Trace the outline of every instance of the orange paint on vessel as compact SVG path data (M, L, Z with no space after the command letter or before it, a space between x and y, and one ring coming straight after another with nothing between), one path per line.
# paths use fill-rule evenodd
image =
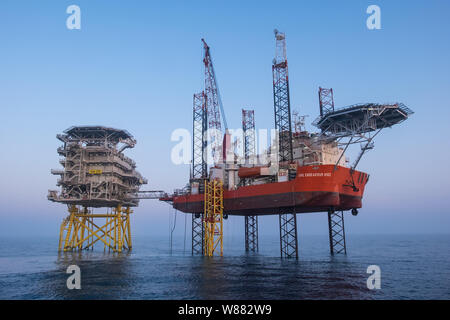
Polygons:
M257 185L242 186L234 190L224 190L224 212L231 215L272 214L281 213L290 210L299 213L327 211L331 208L335 210L347 210L355 208L360 208L365 186L368 180L368 174L358 171L351 172L349 168L331 165L299 166L296 178L290 181L269 183ZM174 196L172 199L174 208L187 213L203 213L203 194L188 195Z

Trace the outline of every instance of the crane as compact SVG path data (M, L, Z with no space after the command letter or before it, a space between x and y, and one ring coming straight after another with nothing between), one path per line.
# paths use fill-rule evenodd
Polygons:
M212 149L213 156L216 163L226 158L226 151L231 147L230 136L228 131L228 127L222 102L217 80L215 73L209 46L207 44L204 39L201 39L204 47L204 57L203 61L205 69L205 97L208 122L208 127L210 131L211 138L213 138ZM223 149L222 158L217 158L218 154L217 152L220 146L220 142L222 130L220 115L222 115L223 123L225 127L225 134L223 140Z
M204 57L203 61L205 68L205 93L207 97L207 105L209 118L209 128L215 128L221 131L220 113L227 131L228 129L223 106L219 89L215 73L211 56L210 52L210 48L207 44L203 38L202 40L204 48Z

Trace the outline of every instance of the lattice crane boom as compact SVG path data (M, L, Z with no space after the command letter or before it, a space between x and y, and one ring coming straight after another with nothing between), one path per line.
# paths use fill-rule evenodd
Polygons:
M204 48L204 57L203 61L205 68L205 91L207 104L209 125L209 129L216 129L221 130L220 114L222 114L222 118L224 123L225 129L226 131L228 129L223 106L218 85L210 52L210 48L207 44L203 38L202 40Z

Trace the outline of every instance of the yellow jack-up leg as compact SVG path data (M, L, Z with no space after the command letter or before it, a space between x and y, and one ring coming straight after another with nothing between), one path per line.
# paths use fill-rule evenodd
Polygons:
M223 256L223 183L219 180L214 180L210 182L205 181L204 219L204 253L208 256L218 255Z

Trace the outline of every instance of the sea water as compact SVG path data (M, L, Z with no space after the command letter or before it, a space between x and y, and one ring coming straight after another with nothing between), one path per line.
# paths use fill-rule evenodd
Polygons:
M276 236L260 238L259 253L245 254L242 241L224 248L224 256L210 258L191 255L190 241L179 238L170 240L166 237L134 237L131 253L110 253L100 244L91 251L58 254L56 237L36 237L22 238L0 237L0 299L450 299L450 235L347 235L347 255L330 256L327 237L302 235L299 240L300 255L298 260L284 260L279 257L279 240ZM66 281L69 276L66 272L69 265L79 265L81 274L81 290L68 290ZM367 280L371 275L367 270L370 265L377 265L380 269L380 289L368 289Z

